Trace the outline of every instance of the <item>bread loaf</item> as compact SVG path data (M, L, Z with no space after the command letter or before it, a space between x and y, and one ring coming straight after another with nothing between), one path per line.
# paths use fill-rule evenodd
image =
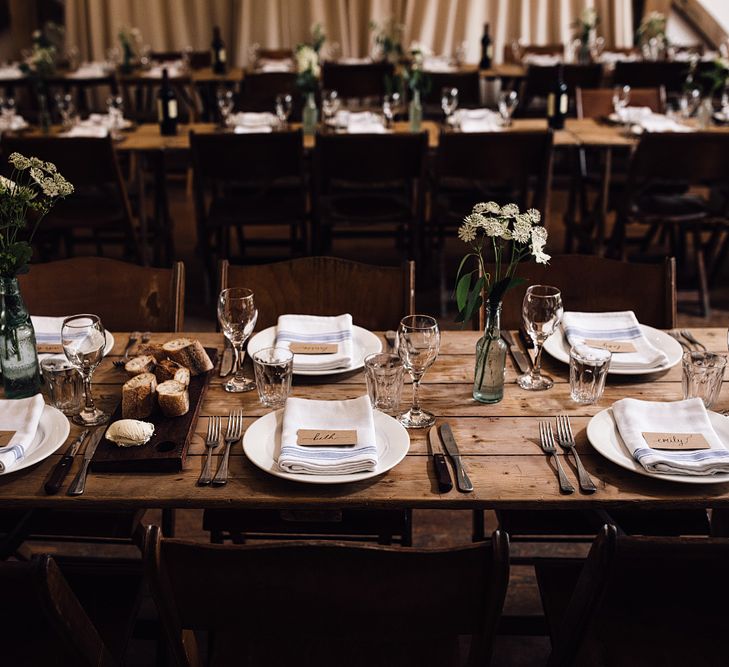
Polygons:
M144 355L142 356L138 356L128 361L125 365L125 371L131 376L135 376L144 373L150 373L154 371L156 361L154 356L148 355Z
M169 359L165 359L157 364L154 371L158 382L160 384L169 380L174 380L187 387L190 381L190 373L189 369Z
M169 380L162 383L157 386L157 397L159 406L163 414L168 417L176 417L186 414L189 410L189 394L186 386L174 380Z
M167 356L163 349L161 344L146 343L141 345L137 349L137 356L145 355L149 355L154 357L157 362L164 360Z
M126 419L141 419L149 417L154 412L157 383L155 376L150 373L143 373L133 377L122 386L122 416Z
M163 349L167 356L174 361L190 370L190 375L195 376L207 372L213 369L213 364L202 345L199 341L186 338L180 338L168 342L163 345Z

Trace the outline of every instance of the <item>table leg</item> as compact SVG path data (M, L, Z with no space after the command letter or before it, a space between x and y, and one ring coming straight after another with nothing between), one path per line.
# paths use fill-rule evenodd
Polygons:
M140 243L142 254L143 265L147 266L149 263L148 258L149 254L148 241L148 224L146 206L145 175L145 166L146 158L144 154L140 152L136 157L136 170L138 203L138 213L140 229Z
M602 255L604 251L604 245L609 202L610 184L610 179L612 167L612 148L605 147L603 167L602 181L601 200L599 209L596 213L596 244L597 254Z

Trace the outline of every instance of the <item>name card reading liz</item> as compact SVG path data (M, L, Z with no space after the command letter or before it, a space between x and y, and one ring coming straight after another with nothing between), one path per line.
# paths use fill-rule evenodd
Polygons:
M701 433L667 433L643 432L642 435L648 444L652 449L665 450L695 450L710 449L710 445Z
M621 341L598 339L589 339L584 341L584 344L590 347L608 350L612 353L628 353L637 352L634 344L628 341Z
M357 430L339 430L299 429L297 432L297 444L303 446L315 446L319 447L328 446L353 446L357 444Z
M335 354L338 350L338 345L335 343L305 343L298 342L294 343L291 343L289 347L290 351L295 354Z

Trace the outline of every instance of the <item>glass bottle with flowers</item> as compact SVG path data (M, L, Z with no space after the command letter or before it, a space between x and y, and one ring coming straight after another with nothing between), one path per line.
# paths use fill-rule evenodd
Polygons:
M372 56L374 60L384 60L394 65L398 65L404 54L402 43L402 37L405 25L397 21L394 17L390 17L379 24L375 21L371 21L369 27L373 34L373 41Z
M39 391L39 372L35 334L31 320L19 290L18 275L27 272L32 253L31 243L41 221L56 203L73 192L73 186L65 180L52 163L33 158L27 158L18 153L13 153L7 158L12 168L10 178L0 176L0 298L0 360L6 398L21 398L33 395Z
M586 7L573 24L575 38L573 44L576 60L580 64L589 64L592 60L593 51L596 49L597 43L596 29L599 22L599 15L594 7Z
M122 74L131 74L134 68L136 60L141 50L142 38L140 30L135 27L131 28L124 26L119 30L118 37L122 52L122 60L119 67Z
M49 91L48 80L56 73L56 59L58 52L57 44L59 37L63 41L63 28L49 22L44 26L43 30L35 30L32 35L32 45L29 53L20 67L34 88L38 105L38 125L43 133L49 133L51 120L49 109Z
M409 125L410 131L415 132L420 131L423 117L422 96L427 94L431 87L431 79L423 68L425 58L430 52L423 44L413 42L409 49L409 62L403 71L403 79L410 90L411 97L408 109Z
M637 32L638 41L641 46L642 52L645 59L654 61L665 59L667 54L669 45L666 32L667 28L667 18L664 13L657 11L652 11L645 16L640 25Z
M506 344L501 340L500 325L502 302L508 290L522 283L525 279L515 276L521 261L532 258L538 263L546 264L551 257L544 252L548 233L541 223L541 213L533 208L521 214L516 204L501 205L492 201L475 205L470 215L466 216L458 231L459 238L470 246L471 251L464 256L458 269L455 294L459 313L457 321L464 323L470 321L484 303L486 314L484 334L477 344L473 391L474 400L485 403L497 403L503 398L506 352ZM487 260L488 255L493 264L493 270L489 271ZM467 264L475 262L476 268L467 271Z

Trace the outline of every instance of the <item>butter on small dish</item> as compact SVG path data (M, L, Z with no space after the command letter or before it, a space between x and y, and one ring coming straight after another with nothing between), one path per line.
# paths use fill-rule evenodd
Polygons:
M131 419L123 419L115 422L110 425L105 435L106 439L111 441L121 447L130 447L143 445L148 442L154 433L155 428L153 424L147 422Z

